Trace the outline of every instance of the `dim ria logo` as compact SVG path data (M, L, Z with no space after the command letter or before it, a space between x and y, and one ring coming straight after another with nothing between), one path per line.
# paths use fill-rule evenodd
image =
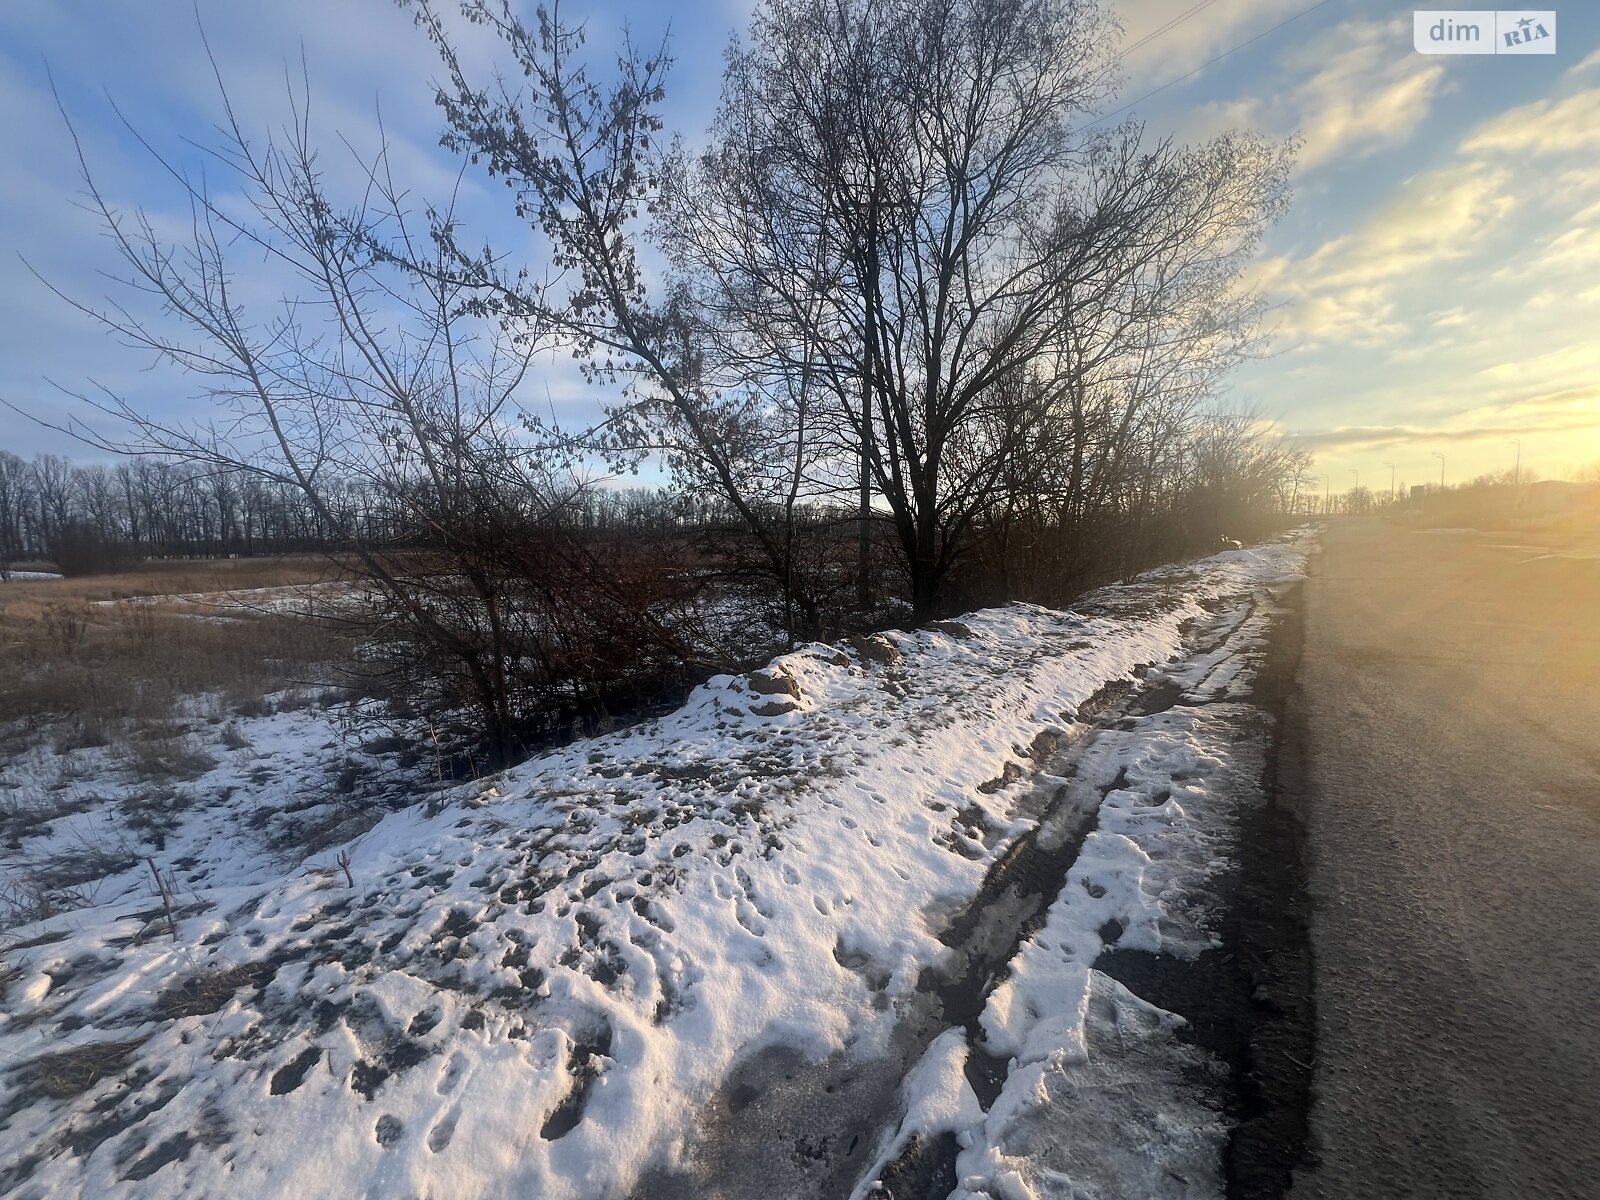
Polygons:
M1556 15L1555 11L1505 10L1421 10L1414 13L1414 44L1417 51L1426 54L1554 54L1556 50Z

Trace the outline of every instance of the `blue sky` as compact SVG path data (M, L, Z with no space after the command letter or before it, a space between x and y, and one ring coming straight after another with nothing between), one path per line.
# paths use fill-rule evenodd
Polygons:
M1411 8L1349 0L1237 0L1112 0L1129 46L1187 13L1187 18L1125 57L1122 97L1154 132L1195 139L1234 126L1305 137L1294 209L1265 245L1254 275L1272 299L1272 355L1238 372L1230 399L1306 439L1335 487L1387 484L1437 478L1441 452L1449 479L1510 466L1520 440L1523 463L1551 476L1600 458L1600 89L1600 13L1588 4L1558 7L1556 56L1423 56L1413 52ZM100 298L110 252L80 200L74 163L48 86L47 65L112 200L176 218L183 211L110 107L112 100L151 142L184 161L220 114L191 4L145 0L8 0L0 11L0 154L7 167L0 199L0 397L49 416L65 405L46 378L77 388L92 377L169 414L195 411L191 385L118 345L32 278L19 255L75 297ZM405 176L424 194L455 184L456 167L436 146L439 122L425 83L437 74L434 56L405 12L383 0L200 1L200 17L246 121L264 130L282 118L286 64L297 76L303 47L318 128L337 164L335 130L359 147L375 144L378 110ZM602 55L625 22L641 42L673 30L667 124L693 138L714 108L725 40L749 15L747 3L650 4L589 2L590 47ZM469 174L462 203L508 251L527 235L503 219L501 197ZM87 452L0 409L0 446L19 452ZM569 412L589 402L578 378L563 367L538 380L536 402ZM1219 52L1259 38L1211 66Z

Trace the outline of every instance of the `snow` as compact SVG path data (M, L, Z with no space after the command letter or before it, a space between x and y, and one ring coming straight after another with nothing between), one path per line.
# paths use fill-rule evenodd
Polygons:
M333 580L319 583L303 583L195 593L169 593L127 597L93 602L97 607L140 606L159 606L181 612L201 611L194 615L240 613L268 613L313 616L336 611L340 604L353 602L360 594L349 582Z
M19 582L50 580L60 579L64 577L60 573L28 570L11 570L0 574L0 582L12 581Z
M984 1113L965 1076L968 1048L960 1030L948 1030L935 1040L906 1078L902 1089L905 1115L896 1134L880 1153L875 1163L852 1194L851 1200L867 1200L878 1177L914 1134L930 1136L948 1132L965 1131L982 1124Z
M1013 778L1040 733L1079 730L1078 709L1107 683L1172 660L1171 681L1212 704L1157 714L1104 741L1090 770L1112 787L1058 902L984 1010L983 1029L1018 1065L986 1115L963 1082L960 1036L938 1037L907 1080L900 1132L961 1130L963 1195L1065 1196L1019 1147L1047 1131L1048 1103L1118 1012L1153 1046L1170 1041L1169 1017L1147 1012L1090 969L1106 921L1121 921L1123 944L1188 953L1207 942L1203 921L1185 906L1222 851L1210 830L1237 762L1228 745L1240 647L1261 634L1251 599L1298 571L1303 549L1288 541L1151 573L1063 613L1023 604L972 614L942 628L793 651L753 675L713 678L671 716L565 747L435 802L391 813L348 844L352 890L329 849L288 870L268 847L277 822L343 747L325 714L296 712L238 722L250 743L191 784L161 848L137 845L177 882L178 938L167 937L147 865L139 861L102 882L91 906L12 932L0 1053L13 1066L0 1085L0 1191L127 1196L198 1194L592 1198L627 1195L646 1169L691 1155L698 1116L733 1067L768 1047L789 1047L806 1060L879 1054L924 969L946 958L942 919L976 893L991 864L1033 826ZM71 1095L28 1090L46 1054L125 1045L126 1062ZM1186 1162L1215 1141L1216 1116L1182 1109L1163 1161ZM1184 662L1187 628L1236 620L1231 656ZM56 825L34 854L85 832L104 813L92 805Z
M1082 769L1093 778L1127 782L1106 792L1096 829L1089 835L1042 927L1012 962L1009 977L994 990L981 1019L989 1049L1014 1063L1000 1097L969 1131L958 1165L964 1200L992 1193L1040 1200L1044 1197L1107 1194L1158 1196L1221 1195L1216 1169L1227 1125L1181 1078L1201 1065L1194 1050L1173 1037L1182 1020L1144 1002L1094 967L1105 945L1189 958L1212 945L1206 883L1228 856L1226 809L1251 795L1260 769L1259 750L1237 737L1254 717L1244 706L1221 703L1196 708L1184 703L1106 735ZM1134 1153L1107 1128L1144 1131ZM1096 1053L1097 1028L1100 1043L1119 1042L1117 1054ZM1052 1168L1046 1146L1065 1150Z

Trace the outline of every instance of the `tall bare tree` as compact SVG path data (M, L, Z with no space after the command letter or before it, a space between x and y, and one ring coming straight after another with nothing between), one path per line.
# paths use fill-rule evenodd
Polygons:
M486 162L548 239L554 266L571 273L570 287L532 287L461 256L507 313L540 313L609 378L626 377L635 393L614 428L672 449L677 464L719 487L767 552L775 575L793 580L792 551L762 500L775 492L837 497L857 482L856 463L892 524L917 616L936 611L949 573L1059 401L1087 405L1085 373L1127 369L1141 351L1152 364L1128 394L1151 386L1162 346L1187 353L1186 384L1233 359L1247 339L1254 303L1224 301L1262 229L1285 203L1288 151L1247 137L1221 138L1198 151L1144 145L1138 128L1084 135L1093 108L1109 94L1111 36L1098 7L1079 0L769 0L756 10L748 40L731 46L722 105L709 149L694 158L658 148L664 56L627 49L603 86L578 59L583 34L543 7L527 25L508 0L466 0L467 17L496 31L518 70L486 81L470 78L433 3L419 0L419 20L441 49L448 80L439 92L452 146ZM647 209L673 270L655 285L641 265ZM1014 386L1052 371L1049 388Z

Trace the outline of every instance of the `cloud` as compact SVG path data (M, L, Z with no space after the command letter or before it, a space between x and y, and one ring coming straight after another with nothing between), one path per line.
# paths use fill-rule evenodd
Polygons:
M1429 313L1437 303L1400 304L1401 295L1427 286L1431 274L1448 265L1473 258L1517 206L1512 172L1490 164L1462 163L1424 173L1403 183L1393 198L1356 231L1335 237L1303 257L1279 256L1259 264L1251 281L1279 303L1279 332L1296 339L1388 341L1408 328L1400 313ZM1458 314L1454 323L1462 323L1466 314Z
M1480 163L1461 163L1430 171L1404 182L1393 197L1358 232L1327 243L1306 261L1315 276L1333 286L1362 286L1414 275L1419 270L1473 255L1479 237L1503 222L1519 203L1514 175L1506 169Z
M1477 427L1395 425L1379 426L1347 426L1321 432L1290 434L1297 444L1310 451L1323 452L1374 450L1411 445L1457 443L1564 432L1600 429L1600 413L1585 417L1576 417L1563 421L1534 421Z
M92 29L59 5L0 4L0 153L12 185L0 193L0 255L14 267L0 296L0 320L15 351L0 358L0 395L43 412L60 405L46 378L80 389L89 376L162 416L197 416L212 410L209 401L196 398L196 381L124 347L29 276L15 258L20 253L65 294L94 305L115 288L100 273L120 266L94 215L80 208L82 186L72 147L50 91L45 62L81 137L95 177L114 208L145 208L155 228L183 245L191 234L189 198L123 127L107 98L181 171L205 175L212 197L227 210L241 201L229 171L186 141L218 145L222 105L191 6L102 6ZM293 119L286 92L309 90L311 132L330 193L339 205L356 205L367 187L363 166L386 137L389 164L417 219L425 203L447 204L458 189L458 162L436 145L442 122L428 82L441 72L436 52L406 14L393 6L329 5L323 0L284 0L270 5L202 5L205 34L242 127L257 149ZM510 215L504 189L472 169L460 183L458 204L467 221L497 246L529 247L529 229ZM283 285L282 273L236 246L234 291L258 317L270 314ZM25 453L61 445L6 411L0 411L0 445ZM482 32L467 30L464 51L476 67L487 69L490 59Z
M1393 45L1410 31L1399 22L1348 22L1338 25L1286 59L1288 72L1305 79L1287 91L1260 102L1263 118L1294 122L1305 137L1300 166L1307 170L1350 154L1368 153L1385 146L1405 143L1427 116L1444 87L1445 67L1437 58L1393 53Z
M1478 155L1518 155L1538 157L1585 153L1600 149L1600 89L1587 89L1559 99L1544 99L1508 111L1481 126L1462 146L1463 153Z
M1185 136L1196 138L1239 126L1267 130L1279 137L1298 133L1304 139L1298 166L1308 172L1337 161L1348 161L1409 140L1446 90L1445 66L1437 57L1393 53L1396 41L1409 42L1409 27L1394 21L1349 21L1330 28L1303 44L1295 44L1278 59L1270 83L1253 96L1203 104L1185 119Z
M1600 69L1600 50L1595 50L1565 73L1567 77L1574 77L1592 70Z
M1211 81L1226 87L1219 98L1184 115L1189 136L1240 126L1303 134L1301 200L1247 280L1268 298L1278 354L1246 366L1235 385L1298 414L1285 426L1304 430L1305 444L1353 469L1391 458L1405 472L1428 463L1427 450L1452 445L1452 472L1465 460L1494 460L1499 437L1525 440L1528 454L1569 455L1574 446L1600 445L1600 354L1571 348L1594 344L1586 330L1600 326L1600 99L1592 92L1600 51L1564 74L1547 73L1548 96L1532 103L1496 101L1506 76L1467 69L1482 65L1411 54L1409 28L1385 15L1381 20L1349 20L1267 43L1277 57L1264 68ZM1375 155L1406 146L1415 165L1399 154ZM1456 79L1479 81L1456 95Z
M1262 32L1304 6L1303 0L1216 0L1200 9L1193 0L1122 0L1115 12L1124 29L1124 68L1131 91L1144 91L1171 81L1201 66L1219 53Z

